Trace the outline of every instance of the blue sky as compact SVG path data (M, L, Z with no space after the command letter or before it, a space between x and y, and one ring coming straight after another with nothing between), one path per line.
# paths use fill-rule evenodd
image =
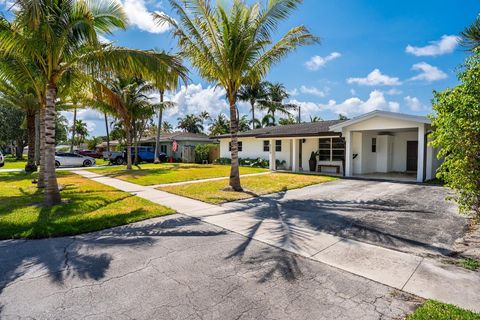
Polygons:
M456 69L466 57L463 47L458 46L456 36L475 19L480 10L480 3L476 1L437 1L429 0L415 1L331 0L305 0L292 17L283 23L276 35L277 38L293 26L304 24L322 40L322 44L301 48L272 69L266 80L284 83L291 94L290 101L302 106L303 121L308 121L310 115L317 115L325 119L335 119L340 112L350 117L376 109L381 109L423 115L431 111L432 90L439 90L456 85ZM145 0L122 0L131 23L127 31L117 32L107 38L119 45L142 49L156 48L175 52L177 47L168 30L155 26L147 11L162 11L170 15L169 1ZM176 125L178 116L208 110L212 115L228 112L223 91L204 81L192 69L190 86L168 95L178 105L167 113L167 120ZM87 121L92 135L104 135L103 123L96 112L86 109L78 117ZM241 112L247 114L249 110L245 104L239 104Z

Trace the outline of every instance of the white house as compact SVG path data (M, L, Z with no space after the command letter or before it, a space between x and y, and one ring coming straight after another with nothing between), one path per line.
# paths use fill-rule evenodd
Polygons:
M441 162L436 156L437 151L427 145L428 135L431 130L431 122L427 117L382 111L375 111L347 120L335 120L262 128L239 133L239 158L261 158L270 160L270 170L283 169L295 172L310 171L309 160L312 152L316 153L316 163L314 171L342 174L348 177L363 177L402 180L411 180L420 182L434 178L436 170ZM230 158L229 143L230 139L229 134L217 137L220 141L220 157Z

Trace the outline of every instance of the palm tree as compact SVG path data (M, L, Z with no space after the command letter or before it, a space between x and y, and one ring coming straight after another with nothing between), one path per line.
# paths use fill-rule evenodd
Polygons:
M230 187L236 191L242 191L239 174L238 147L238 121L236 104L239 91L242 85L259 81L264 78L270 67L300 46L319 42L318 38L314 37L304 26L298 26L291 29L277 42L273 41L272 34L282 20L286 20L302 1L298 0L270 0L265 8L258 3L247 5L244 1L235 0L227 5L222 2L218 2L214 6L210 1L200 0L168 0L179 18L175 19L162 13L153 14L159 24L167 23L172 26L174 35L177 39L183 56L188 57L192 66L196 68L202 77L221 86L225 89L230 111L231 158Z
M186 132L195 133L202 133L204 129L201 118L193 114L189 114L182 118L178 118L178 128L181 129Z
M297 119L291 115L290 115L286 118L281 118L279 121L279 125L289 125L296 124L298 123L298 119Z
M267 97L266 82L256 82L253 84L249 84L243 85L240 89L238 96L238 100L249 102L251 106L252 119L251 121L252 129L255 129L255 107L257 102L261 100L265 100Z
M126 29L126 15L120 3L110 0L82 1L60 0L15 0L14 22L8 26L4 21L0 25L0 54L4 56L13 55L25 57L39 67L41 80L44 84L44 106L41 110L44 121L42 139L44 144L41 167L44 167L45 203L51 205L60 203L60 194L56 177L54 155L55 157L55 140L54 123L56 110L57 94L60 88L59 84L67 78L79 77L85 80L105 70L112 70L126 74L135 74L164 72L179 63L175 57L148 52L115 47L111 45L104 45L99 40L98 34L107 34L118 28Z
M239 120L239 126L238 124L239 130L240 132L244 132L250 130L250 126L249 125L250 121L248 119L247 115L243 115Z
M173 127L169 122L165 121L163 121L162 126L162 132L169 133L173 131Z
M229 132L229 119L223 114L221 113L217 115L217 116L210 125L209 130L211 135L214 136L226 134Z
M480 17L477 17L475 21L460 34L461 38L462 45L466 47L470 50L472 51L477 48L480 47Z
M267 98L259 101L260 107L265 110L272 115L274 126L275 124L275 113L279 112L286 115L290 115L289 110L297 108L292 104L285 104L282 102L290 97L284 85L280 83L267 83Z
M261 123L261 127L264 127L275 126L275 120L274 118L271 114L267 114L262 118Z
M310 116L310 122L318 122L322 121L322 118L318 116Z
M73 114L73 121L72 126L70 130L72 133L70 147L70 152L72 152L74 151L75 139L77 119L77 109L78 108L74 107Z
M71 131L76 133L78 136L77 140L76 141L77 146L85 142L86 138L88 135L88 129L87 125L84 121L80 120L76 120L72 127Z

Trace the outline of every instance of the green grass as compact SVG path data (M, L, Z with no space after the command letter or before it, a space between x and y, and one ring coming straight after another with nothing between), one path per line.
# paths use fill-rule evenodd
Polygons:
M5 155L5 165L2 167L0 169L24 169L26 164L26 159L18 160L13 156L11 155Z
M198 180L210 178L224 177L228 177L230 172L230 166L222 165L211 165L189 164L175 163L173 164L167 163L161 164L143 164L136 166L130 171L126 170L124 166L114 166L99 168L93 168L89 171L141 185L149 185L162 184L194 180ZM240 174L249 174L254 173L267 172L268 169L248 167L240 167Z
M480 314L469 311L462 309L450 304L447 304L432 300L429 300L421 306L412 314L407 317L406 320L480 320Z
M43 196L31 181L32 176L22 172L12 172L10 173L0 173L0 239L21 238L41 238L57 236L71 235L108 228L154 217L174 213L173 210L98 183L68 172L58 172L59 184L63 186L62 195L63 203L52 207L45 207L42 202Z
M235 192L228 189L228 179L222 180L181 185L160 187L159 189L165 191L187 197L210 203L215 204L244 199L266 194L278 192L304 187L310 185L331 181L337 178L323 176L299 174L277 173L273 173L268 175L245 177L240 180L245 192Z
M469 270L476 271L480 266L480 261L470 258L466 258L468 259L464 259L461 261L461 265L465 268Z

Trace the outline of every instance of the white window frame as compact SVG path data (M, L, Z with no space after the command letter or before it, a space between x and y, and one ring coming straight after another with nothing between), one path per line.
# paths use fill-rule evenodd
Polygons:
M329 150L330 156L329 155L329 160L321 160L321 159L318 161L331 161L329 162L338 161L343 161L341 160L333 160L333 151L336 150L342 150L344 155L345 153L345 145L344 148L333 148L333 140L336 139L342 139L339 137L322 137L324 138L319 138L319 150ZM327 149L328 148L320 148L320 141L322 140L326 140L329 139L330 141L329 145L331 146Z

